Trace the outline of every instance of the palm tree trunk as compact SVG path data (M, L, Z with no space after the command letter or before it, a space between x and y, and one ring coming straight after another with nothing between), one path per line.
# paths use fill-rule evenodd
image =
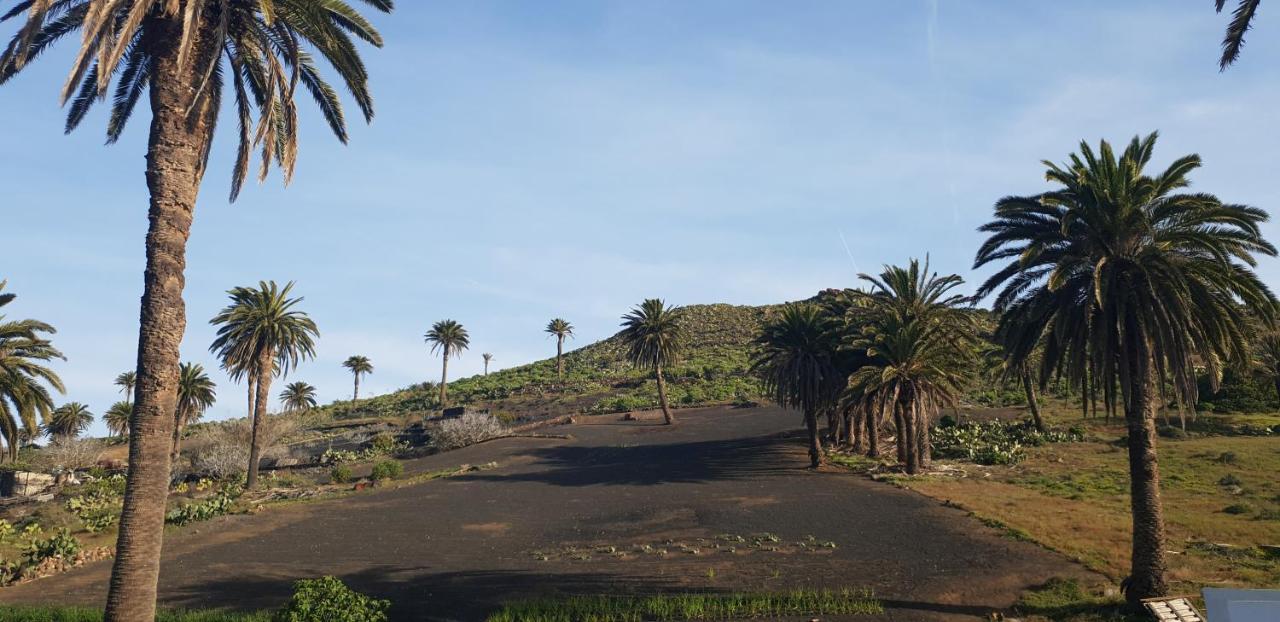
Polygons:
M440 390L440 407L442 411L447 407L447 365L450 353L448 348L445 348L443 352L442 369L442 376Z
M661 364L657 364L655 369L661 408L663 412L665 425L670 425L674 423L674 419L668 403L665 381L663 376Z
M916 432L917 424L914 403L912 403L912 407L908 409L900 405L899 409L903 422L903 439L900 443L904 446L905 456L904 465L908 474L919 474L920 468L918 445L918 440Z
M892 406L895 425L897 458L900 464L906 466L908 463L908 457L906 443L906 428L903 414L898 404L894 403Z
M564 335L558 335L557 338L557 355L556 355L557 371L558 380L562 382L563 378L562 348L563 347Z
M270 348L266 348L259 360L256 387L256 396L254 402L254 415L252 420L249 463L246 481L246 491L255 489L258 478L260 457L259 434L262 422L266 416L268 403L270 398L269 391L272 378L274 353Z
M931 443L930 428L932 418L923 406L913 403L912 407L916 428L916 458L921 469L928 469L931 465Z
M1030 372L1024 370L1022 374L1022 381L1026 398L1036 429L1041 432L1045 431L1045 427L1039 407L1035 387Z
M868 407L863 415L865 420L868 447L867 454L869 457L876 458L880 457L879 436L880 419L876 414L874 408Z
M1277 392L1277 396L1279 400L1280 398L1280 376L1278 376L1274 378L1274 384Z
M150 622L154 620L166 504L170 477L170 450L176 405L181 343L186 323L183 297L186 246L205 164L211 127L207 103L191 117L185 114L194 94L196 60L183 67L177 63L181 21L154 16L144 32L155 34L142 43L152 49L155 76L149 93L152 116L148 146L146 179L150 196L143 298L141 302L136 391L130 422L128 478L119 523L116 551L104 616L105 622Z
M172 440L171 459L170 457L172 471L172 465L177 464L180 454L182 427L183 416L180 414L175 417L175 423Z
M804 415L808 435L809 453L811 461L811 468L819 468L822 464L822 453L821 442L818 429L817 417L817 413L813 411L806 411Z
M354 374L354 383L353 398L353 402L358 400L359 387L360 381L360 375L358 372Z
M1167 593L1165 550L1165 533L1157 456L1155 420L1157 407L1158 380L1150 346L1139 336L1137 346L1130 349L1131 360L1130 397L1125 409L1131 490L1132 520L1133 537L1132 542L1131 573L1126 581L1125 597L1132 607L1137 607L1142 599L1161 596Z
M845 427L848 432L846 440L847 444L854 453L861 453L863 449L863 445L864 429L862 416L855 410L849 410L844 414L845 420Z

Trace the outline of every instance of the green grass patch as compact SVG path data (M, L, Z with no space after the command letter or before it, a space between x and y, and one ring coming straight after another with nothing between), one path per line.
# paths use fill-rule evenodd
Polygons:
M799 590L777 594L762 593L710 594L699 593L639 596L617 596L599 595L533 599L510 604L488 617L488 622L621 622L707 620L764 619L785 616L828 615L869 615L883 613L883 606L867 590Z
M1053 578L1043 586L1024 593L1014 607L1017 614L1033 620L1042 619L1057 622L1148 622L1149 618L1144 615L1127 614L1123 611L1124 603L1118 598L1109 598L1090 593L1074 579Z
M45 606L0 606L0 622L101 622L103 615L102 610L77 607ZM267 612L237 613L218 611L160 611L156 617L156 622L269 622L272 616Z

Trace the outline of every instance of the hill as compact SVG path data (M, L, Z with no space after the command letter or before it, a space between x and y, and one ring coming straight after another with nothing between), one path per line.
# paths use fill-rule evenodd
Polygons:
M507 420L526 419L559 414L620 412L658 407L656 384L645 371L633 368L625 359L625 349L618 334L565 354L565 378L557 381L554 358L449 382L450 404L485 408ZM670 402L677 407L752 401L759 399L759 382L748 374L751 343L764 319L781 305L749 306L710 304L683 307L687 343L679 364L666 371ZM320 412L335 419L426 415L438 408L438 385L425 383L353 404L346 400L323 407Z

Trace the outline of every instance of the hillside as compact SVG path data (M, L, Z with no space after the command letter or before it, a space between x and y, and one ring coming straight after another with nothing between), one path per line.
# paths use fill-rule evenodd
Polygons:
M633 368L624 358L625 350L618 334L565 354L565 376L563 382L557 381L554 358L449 383L450 404L486 408L506 419L533 418L556 414L620 412L658 407L656 385L644 371ZM746 306L711 304L684 307L684 325L688 338L680 363L667 371L669 398L676 407L757 400L760 384L747 374L751 343L765 317L780 305ZM321 413L336 419L425 415L437 408L437 386L430 382L355 403L337 402L321 409Z

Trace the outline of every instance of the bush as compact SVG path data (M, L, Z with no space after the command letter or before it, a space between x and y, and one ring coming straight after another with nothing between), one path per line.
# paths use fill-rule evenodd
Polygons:
M395 479L403 474L403 464L393 460L388 460L377 463L372 469L371 478L375 480Z
M212 425L201 433L192 444L192 469L200 475L225 480L233 479L247 472L252 431L250 424L245 418ZM277 458L279 453L274 446L283 438L297 429L298 423L295 418L283 416L267 416L260 425L258 436L262 459Z
M302 580L295 583L294 593L287 605L275 614L273 622L385 622L387 618L386 612L390 605L389 601L374 599L352 590L336 578L330 576L312 580Z
M1039 432L1032 422L1011 423L999 421L983 423L968 423L934 427L932 436L934 456L941 458L962 459L985 465L1012 465L1020 461L1025 455L1025 447L1061 442L1075 442L1083 440L1082 430L1073 429L1066 432L1053 431Z
M440 422L431 433L432 442L441 450L447 450L460 448L505 435L507 432L504 426L494 417L486 413L467 413L459 417L445 420Z
M330 472L330 478L333 483L341 484L350 482L353 477L350 467L340 464L333 467Z
M1173 440L1185 440L1188 436L1187 432L1176 426L1161 426L1157 428L1157 433L1160 437Z
M188 504L170 511L166 516L166 523L178 525L184 525L194 522L205 521L229 513L234 505L235 501L244 490L238 485L230 485L225 487L216 494L206 499Z
M48 539L36 539L31 542L24 554L27 562L33 565L50 558L71 559L82 549L78 540L65 529L61 529Z
M1226 507L1221 510L1225 513L1235 515L1240 515L1249 513L1253 511L1253 508L1247 504L1234 504Z
M1233 474L1227 474L1220 479L1218 483L1221 486L1241 486L1243 483L1238 477Z
M67 438L55 440L35 454L34 459L35 465L43 470L56 473L88 468L96 464L102 453L102 446L100 442L94 439L81 439Z

